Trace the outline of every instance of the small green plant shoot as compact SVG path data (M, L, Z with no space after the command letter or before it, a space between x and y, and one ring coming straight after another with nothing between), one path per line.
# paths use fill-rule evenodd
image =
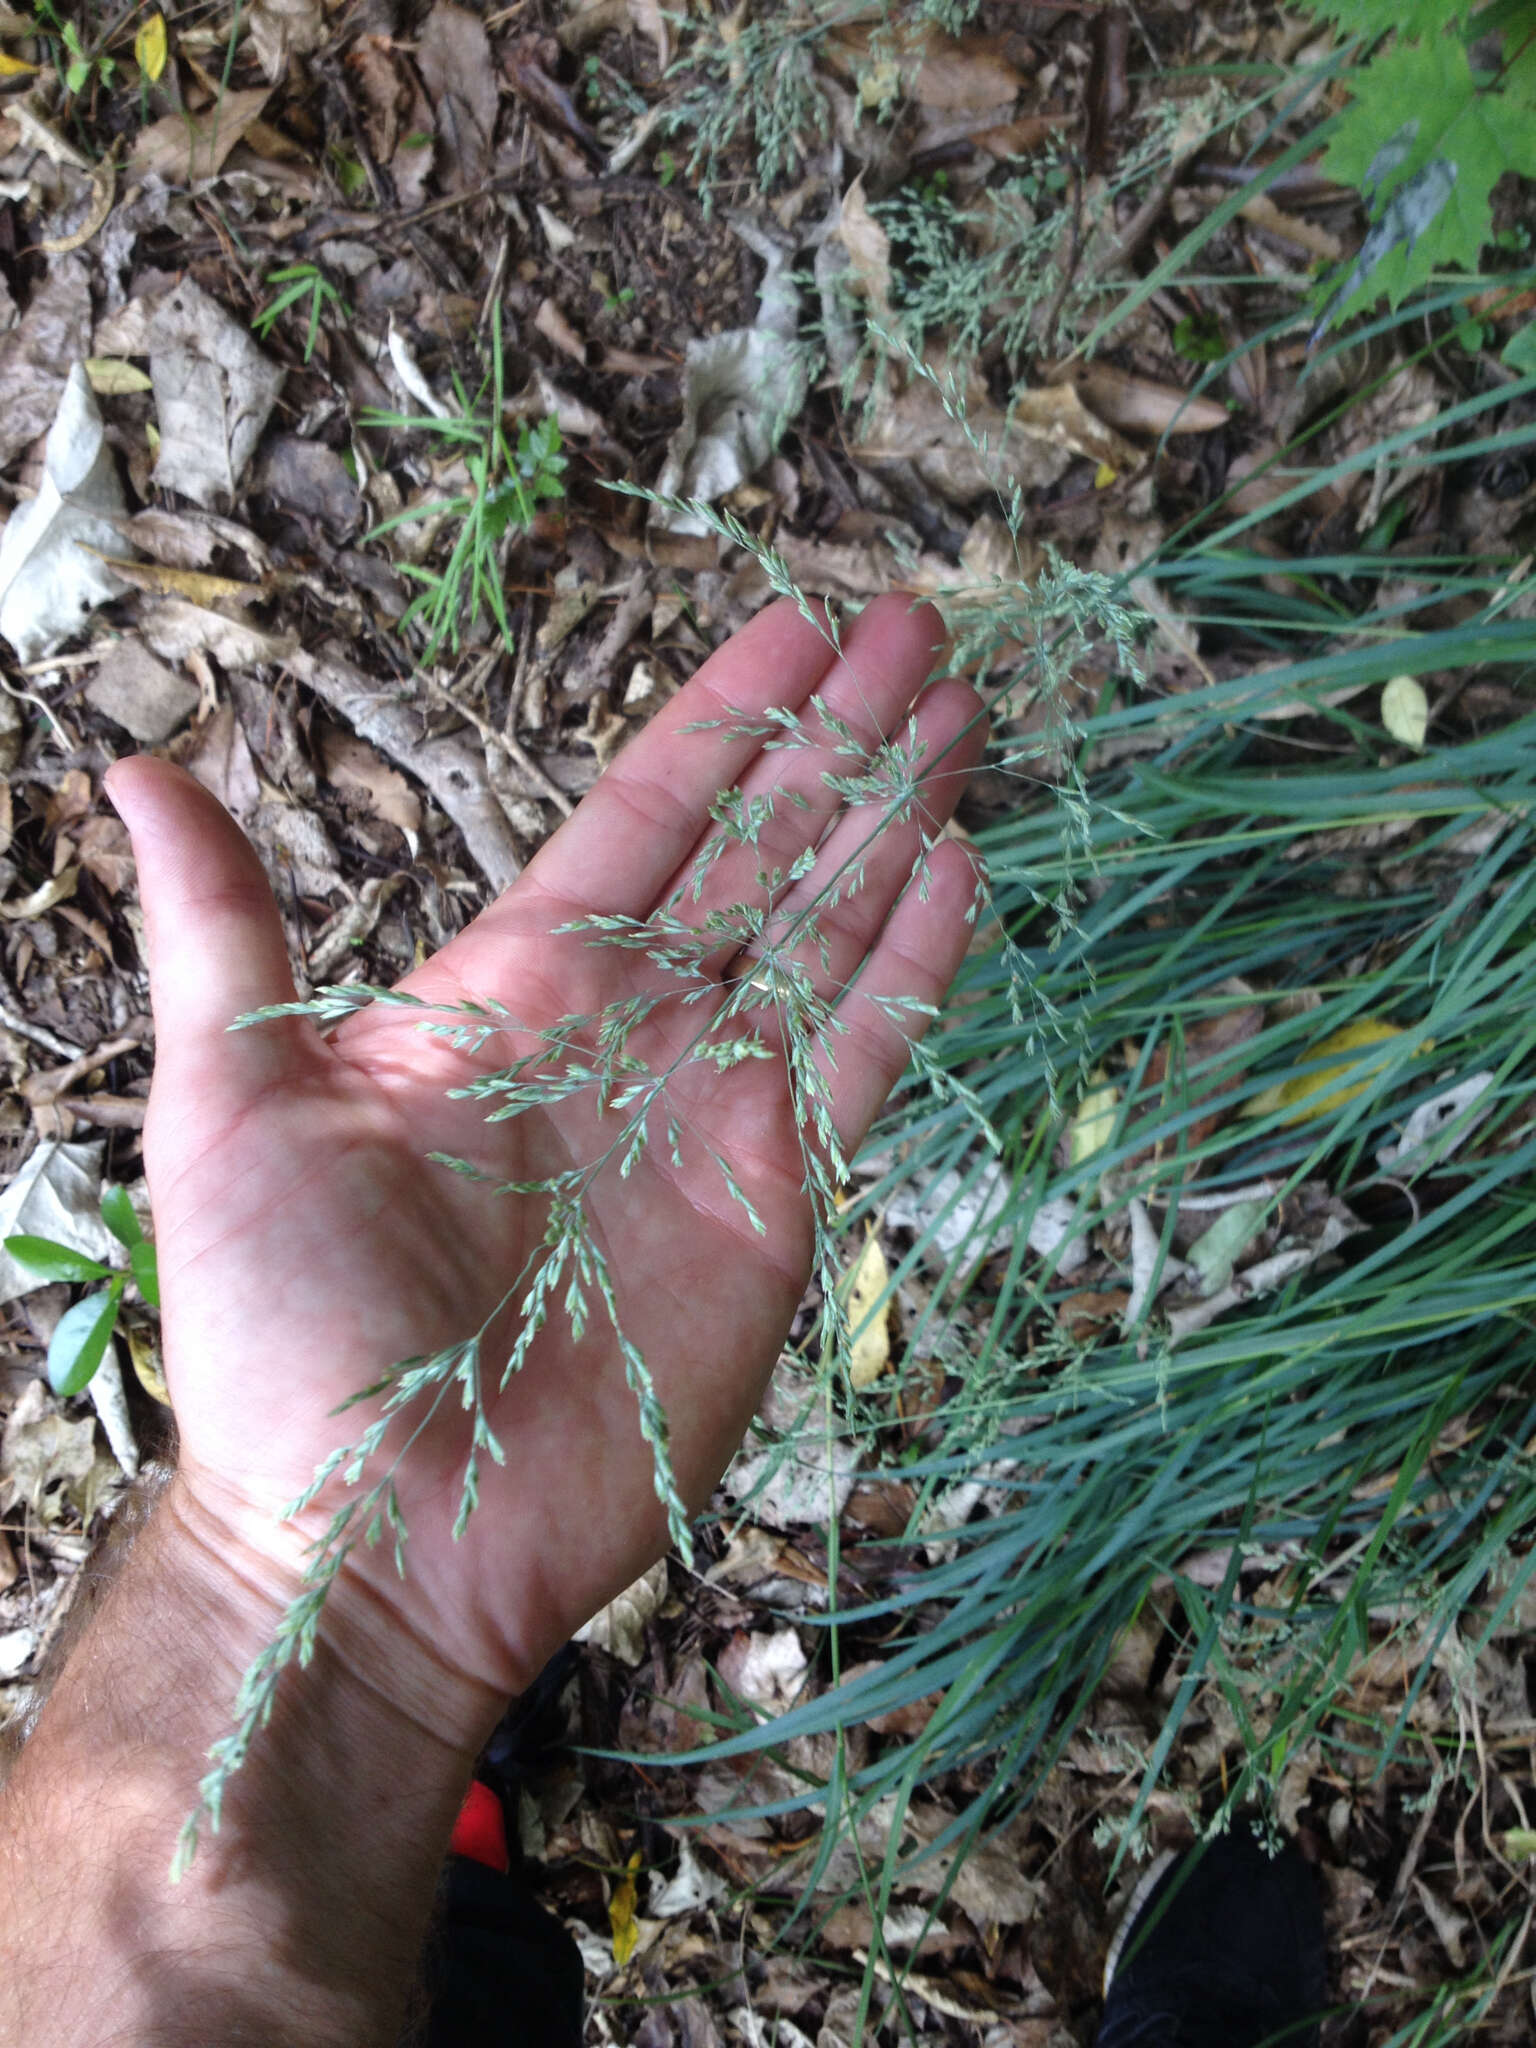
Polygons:
M447 562L440 570L402 562L398 573L422 586L401 617L400 630L424 627L423 660L433 661L445 646L457 654L465 633L483 612L491 616L509 652L515 639L506 604L502 558L505 539L532 526L540 502L563 498L566 461L559 427L553 418L521 422L511 435L504 414L504 372L499 307L493 315L490 369L473 400L455 377L458 412L412 415L370 409L360 416L363 427L426 434L460 456L469 487L400 512L371 530L375 539L401 526L432 518L453 522L455 531Z
M1369 212L1370 228L1354 261L1324 284L1318 332L1385 296L1394 307L1439 271L1472 271L1493 233L1492 189L1504 172L1536 177L1536 0L1502 0L1481 9L1464 0L1306 0L1307 7L1371 47L1371 55L1348 75L1351 98L1332 136L1323 165L1326 174L1359 190Z
M103 1221L127 1253L127 1269L114 1269L54 1239L24 1233L5 1238L5 1248L19 1264L47 1281L83 1284L104 1280L108 1285L78 1300L62 1317L50 1341L46 1370L51 1390L61 1399L78 1394L87 1387L106 1355L130 1280L150 1306L158 1308L160 1302L155 1247L143 1232L126 1188L110 1184L102 1193L99 1210Z
M348 317L349 310L337 288L314 263L300 263L271 271L265 281L268 287L277 287L275 294L251 321L252 330L260 339L267 339L282 316L292 308L307 304L308 316L304 345L304 362L310 362L317 343L322 319L328 309L342 318Z

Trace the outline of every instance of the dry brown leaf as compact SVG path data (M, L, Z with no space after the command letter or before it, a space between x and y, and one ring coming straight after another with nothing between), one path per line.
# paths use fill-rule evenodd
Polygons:
M935 23L926 22L896 30L854 24L826 38L822 50L834 68L857 82L863 103L874 106L896 90L929 109L949 113L988 115L1012 104L1026 80L1006 56L1003 38L975 32L952 38Z
M629 18L635 28L654 42L659 72L665 73L671 60L670 30L666 15L659 0L627 0Z
M216 175L270 98L270 87L228 92L201 114L174 113L143 129L135 144L129 167L139 175L156 173L172 183L187 183Z
M488 173L498 108L497 72L485 26L479 16L449 0L436 0L417 40L417 66L437 113L438 169L448 190L456 192L474 188Z
M320 48L325 42L327 31L320 0L254 0L249 17L251 38L264 74L274 84L282 77L292 53L306 54Z
M69 1421L41 1379L29 1381L9 1414L0 1446L0 1502L7 1507L21 1501L45 1524L57 1520L69 1495L77 1494L91 1476L96 1461L94 1417Z
M861 461L910 460L924 481L952 502L963 503L990 490L1041 487L1057 481L1075 455L1118 474L1133 472L1145 462L1142 454L1087 409L1071 386L1054 386L1018 393L1007 413L993 404L975 379L959 397L969 431L961 430L946 403L946 394L926 378L916 378L896 396L879 402L871 423L852 451Z
M1257 226L1298 248L1314 258L1326 262L1338 262L1344 254L1344 246L1340 238L1322 225L1284 213L1267 192L1250 197L1241 208L1242 215Z
M1208 396L1191 396L1179 387L1136 375L1112 365L1095 363L1075 369L1070 381L1092 412L1111 427L1130 432L1179 435L1206 432L1227 425L1231 416L1226 405Z
M134 873L134 861L126 828L114 814L98 813L84 820L73 834L80 865L97 880L109 895L117 895L132 884Z
M0 466L4 466L54 423L71 363L89 354L91 309L87 270L82 260L69 258L58 261L38 286L20 323L0 337L0 389L5 395L0 412Z
M295 635L269 632L245 620L237 620L181 597L168 595L144 611L139 627L146 643L166 661L184 661L193 653L207 653L227 669L283 660L297 648Z
M203 725L177 743L172 752L174 758L203 784L236 819L243 821L254 814L262 798L261 784L248 742L231 705L226 702Z
M342 794L357 801L380 821L394 825L413 841L421 826L421 802L403 774L388 764L368 743L342 728L327 727L321 735L321 754L326 780Z
M891 275L889 235L869 210L861 173L844 194L835 235L848 252L850 277L878 314L888 316Z

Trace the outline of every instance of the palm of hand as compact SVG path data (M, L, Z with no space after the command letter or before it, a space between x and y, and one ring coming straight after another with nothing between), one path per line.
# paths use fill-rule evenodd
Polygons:
M426 1162L434 1150L463 1157L497 1180L536 1181L597 1163L619 1132L585 1092L488 1125L485 1102L447 1099L445 1090L530 1048L526 1035L508 1034L473 1057L413 1028L409 1011L370 1009L347 1021L329 1045L298 1020L228 1034L230 1016L291 994L278 922L249 848L209 799L156 763L113 772L140 859L161 1045L146 1149L161 1248L167 1360L188 1481L242 1541L295 1558L300 1535L273 1522L328 1451L362 1426L332 1411L391 1364L462 1340L490 1318L483 1372L487 1419L507 1462L481 1461L480 1506L458 1544L450 1536L467 1446L467 1421L452 1390L401 1466L397 1493L410 1533L408 1577L397 1580L387 1544L351 1561L398 1617L456 1668L505 1693L517 1690L565 1635L658 1553L666 1529L621 1352L598 1300L579 1341L556 1307L519 1374L498 1389L529 1267L545 1233L548 1202L500 1195ZM749 713L822 690L843 716L889 731L928 669L932 622L889 600L859 621L840 665L794 611L777 606L728 646L634 747L510 892L402 987L432 1004L495 999L532 1032L668 983L639 956L556 930L591 909L646 915L684 872L720 780L783 786L785 759L677 728L726 704ZM808 1275L812 1234L801 1148L782 1061L680 1066L666 1102L682 1133L678 1165L659 1130L627 1179L610 1163L588 1181L587 1222L612 1275L623 1328L648 1363L671 1425L673 1469L689 1505L702 1503L752 1414ZM912 865L917 827L890 827L833 935L830 996L864 970L840 1009L849 1027L827 1078L841 1138L855 1143L901 1066L906 1039L869 993L941 994L962 949L973 874L958 846L938 850L924 904L910 894L886 917ZM664 1003L632 1043L654 1072L678 1059L725 997L686 1007ZM971 693L946 685L925 697L921 725L937 753L975 712ZM749 896L764 854L739 849L718 864L698 913ZM951 809L973 749L962 744L926 793L930 819ZM785 854L818 840L817 816L787 813ZM790 764L811 795L826 761L807 754ZM731 1194L712 1151L725 1160L763 1228Z

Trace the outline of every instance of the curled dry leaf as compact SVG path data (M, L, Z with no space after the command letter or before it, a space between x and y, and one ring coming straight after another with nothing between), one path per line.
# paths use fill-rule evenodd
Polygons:
M683 417L669 444L655 490L664 497L714 502L751 477L768 459L805 398L806 378L804 355L798 341L799 297L784 248L748 224L736 223L737 232L766 263L755 325L689 342L684 375ZM653 506L648 523L655 532L701 536L710 530L707 522L694 513Z
M1136 375L1105 362L1076 367L1070 380L1090 411L1109 426L1127 432L1179 435L1209 432L1229 424L1229 407L1213 398L1191 395L1179 387Z

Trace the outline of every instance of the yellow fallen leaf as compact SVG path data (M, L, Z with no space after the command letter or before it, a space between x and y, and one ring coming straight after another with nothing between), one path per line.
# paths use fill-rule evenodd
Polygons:
M1374 1074L1374 1064L1345 1059L1334 1065L1295 1075L1268 1088L1245 1105L1243 1115L1251 1119L1290 1109L1286 1124L1294 1125L1330 1115L1366 1090ZM1305 1065L1340 1054L1357 1054L1369 1046L1383 1044L1403 1034L1400 1027L1366 1016L1347 1024L1308 1048L1301 1063ZM1421 1049L1430 1050L1434 1041L1425 1040Z
M96 395L116 396L137 394L148 391L153 387L149 375L135 364L120 358L86 358L84 365L90 387Z
M1081 1100L1070 1124L1068 1146L1069 1164L1075 1166L1083 1164L1109 1143L1114 1130L1120 1091L1110 1083L1089 1088ZM1102 1073L1093 1077L1096 1082L1103 1082Z
M147 1330L130 1325L125 1331L134 1372L146 1392L161 1405L170 1406L170 1398L156 1345Z
M885 1370L890 1361L890 1339L887 1315L873 1312L888 1288L889 1276L887 1263L877 1236L871 1230L847 1277L847 1312L852 1341L848 1367L850 1382L856 1390L870 1386Z
M12 77L36 74L41 67L0 51L0 77Z
M1094 489L1099 490L1107 488L1117 480L1118 472L1108 461L1100 463L1096 472L1094 482Z
M134 47L135 60L149 82L158 82L165 69L168 52L167 28L163 15L157 10L143 22L136 33Z
M88 546L85 551L96 556L124 583L153 595L181 597L201 606L216 607L221 604L240 606L248 605L266 593L266 585L252 584L167 564L115 557Z
M626 1875L614 1890L608 1905L614 1961L621 1968L632 1958L638 1944L639 1930L635 1912L637 1899L636 1876L641 1864L641 1852L637 1849L629 1858Z

